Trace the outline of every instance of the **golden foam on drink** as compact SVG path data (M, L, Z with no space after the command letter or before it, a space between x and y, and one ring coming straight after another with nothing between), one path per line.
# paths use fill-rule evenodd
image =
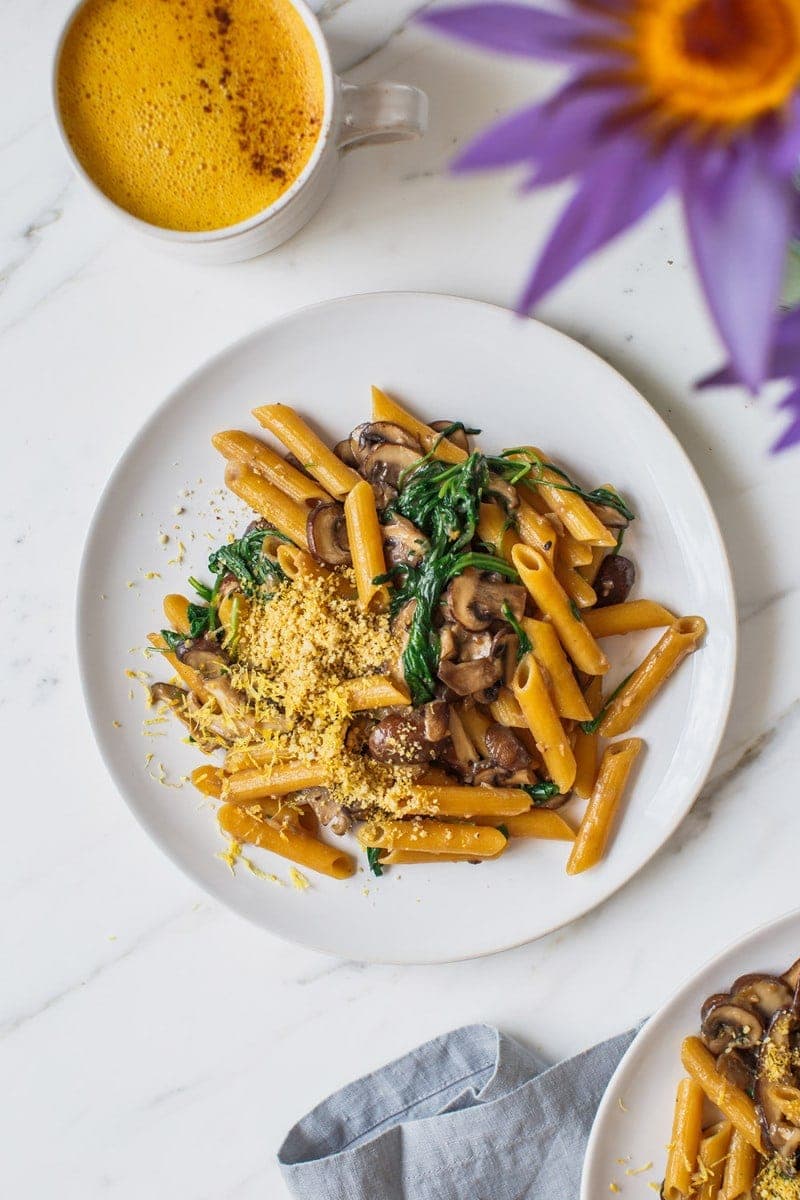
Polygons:
M222 5L196 0L89 0L79 12L65 39L58 70L58 97L65 131L82 166L108 197L134 215L150 223L173 230L198 231L221 228L246 219L272 204L301 174L317 142L324 111L324 85L319 57L306 25L288 0L226 0Z

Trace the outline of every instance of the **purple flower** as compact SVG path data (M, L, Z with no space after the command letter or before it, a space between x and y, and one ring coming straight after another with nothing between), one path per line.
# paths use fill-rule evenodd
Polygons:
M800 308L782 315L776 323L767 371L767 378L777 380L789 380L793 386L778 407L789 415L789 423L782 434L771 448L773 453L777 453L800 443ZM704 388L738 384L737 372L731 363L724 368L698 382L698 387Z
M728 350L737 378L755 391L764 380L789 239L797 217L797 198L791 181L800 153L800 6L796 0L563 0L563 15L518 3L481 3L435 10L420 19L439 31L490 50L564 63L571 69L567 81L548 99L510 114L476 139L453 165L459 171L515 166L526 169L526 190L574 177L577 186L531 274L517 307L525 313L587 257L636 222L674 188L681 195L692 249L711 312Z

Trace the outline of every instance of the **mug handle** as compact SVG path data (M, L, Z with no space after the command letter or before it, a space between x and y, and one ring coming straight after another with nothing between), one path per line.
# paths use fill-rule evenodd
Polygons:
M415 139L425 134L428 118L428 100L426 94L418 88L406 84L379 82L364 84L353 84L339 81L342 112L336 139L338 150L356 146L383 144Z

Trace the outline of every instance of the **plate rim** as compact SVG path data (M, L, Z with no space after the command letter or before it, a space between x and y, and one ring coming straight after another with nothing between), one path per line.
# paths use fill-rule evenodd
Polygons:
M211 355L168 390L114 461L96 503L86 532L77 575L74 632L82 699L94 741L105 769L120 798L148 838L184 876L228 910L279 940L334 957L343 957L342 951L316 945L311 939L301 941L264 924L256 916L233 905L224 891L179 857L171 844L156 836L144 810L129 797L128 790L112 765L110 742L99 734L102 726L93 701L88 649L89 635L88 568L103 513L118 473L126 466L175 399L209 371L234 358L249 344L317 311L360 301L436 301L479 309L513 317L513 310L494 302L442 292L405 289L349 293L303 305L251 329ZM464 953L418 957L363 954L356 961L390 965L430 965L472 960L512 950L531 943L574 923L602 906L637 877L674 834L690 812L711 771L730 716L738 663L738 612L730 559L714 508L699 473L672 429L634 384L600 354L568 334L531 316L519 320L542 327L551 336L597 361L603 370L611 372L670 444L693 481L720 553L723 578L721 590L727 612L731 654L722 700L713 732L706 745L699 784L683 812L670 823L661 842L638 862L632 872L573 914L548 923L547 927L530 936L515 937L501 944Z
M658 1035L660 1026L667 1018L672 1007L680 1003L685 994L692 990L701 976L717 967L731 954L756 943L766 935L777 931L782 927L797 923L800 931L800 906L765 921L728 943L689 975L685 976L656 1011L644 1022L618 1064L607 1085L593 1121L586 1147L581 1176L581 1186L578 1200L597 1200L589 1192L589 1174L608 1110L612 1107L612 1096L620 1078L636 1054L646 1042Z

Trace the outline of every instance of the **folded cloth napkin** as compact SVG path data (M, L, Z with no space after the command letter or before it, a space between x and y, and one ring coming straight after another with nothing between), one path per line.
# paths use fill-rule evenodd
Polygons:
M625 1033L550 1068L537 1055L489 1025L464 1026L435 1039L331 1095L292 1128L277 1154L289 1192L303 1200L577 1200L585 1147L597 1107L612 1074L636 1031Z

